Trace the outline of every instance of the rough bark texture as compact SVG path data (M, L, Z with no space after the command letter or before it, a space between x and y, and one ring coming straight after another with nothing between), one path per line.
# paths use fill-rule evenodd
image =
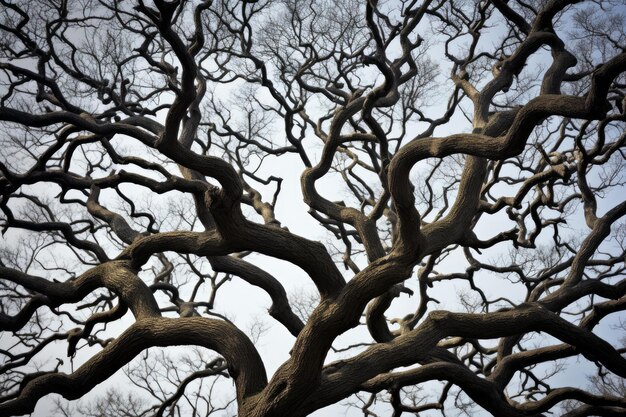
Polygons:
M150 347L197 346L215 352L216 358L187 362L191 371L179 377L177 365L163 360L164 377L129 371L153 403L124 405L126 414L217 413L225 410L211 401L219 379L232 378L235 388L232 411L243 417L303 416L346 399L366 415L394 415L479 407L496 416L587 415L626 415L626 361L620 335L599 331L599 323L619 324L626 306L625 251L626 41L623 5L589 1L349 1L338 4L322 0L276 1L139 1L36 2L0 0L0 203L3 246L0 252L0 344L0 416L31 414L40 399L55 392L70 400L80 398L139 356L146 365ZM293 341L287 360L270 376L253 339L222 314L215 301L234 277L269 296L268 313ZM283 181L292 182L299 177L303 207L327 235L326 244L291 231L301 226L282 222L279 212L297 196L282 196ZM292 263L317 289L304 315L293 306L307 304L284 289L289 276L260 266L254 254ZM567 361L585 362L586 371L597 374L591 386L582 379L556 387L553 378ZM67 350L68 363L79 353L79 365L38 363L51 348ZM343 349L337 338L359 325L369 330L369 337ZM187 386L205 378L214 381L210 388L190 392ZM418 390L431 381L442 381L436 396ZM127 328L116 334L105 327L114 322Z

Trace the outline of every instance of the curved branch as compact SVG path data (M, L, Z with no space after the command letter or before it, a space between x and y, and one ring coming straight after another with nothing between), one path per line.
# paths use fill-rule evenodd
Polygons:
M18 397L0 404L0 413L7 415L20 415L32 412L40 398L51 393L57 393L68 399L77 399L111 376L145 349L155 346L198 345L216 351L227 360L229 373L235 381L238 401L241 408L248 398L259 392L267 382L264 366L255 348L245 334L229 323L209 318L190 317L173 319L165 318L143 318L132 325L121 335L83 365L71 374L57 373L46 374L29 381L21 390Z

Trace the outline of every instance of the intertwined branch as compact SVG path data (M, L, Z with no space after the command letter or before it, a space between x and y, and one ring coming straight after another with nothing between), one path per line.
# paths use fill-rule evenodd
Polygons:
M626 361L619 334L604 332L600 323L616 325L626 307L624 166L626 139L626 5L615 2L553 0L545 2L504 1L354 0L338 3L323 0L193 1L0 1L1 224L4 240L0 255L1 415L29 414L48 393L77 400L151 347L199 346L218 353L204 367L188 359L188 375L179 375L176 363L162 358L163 378L156 378L145 356L145 371L128 371L135 384L149 394L152 402L131 401L127 413L162 416L170 410L216 413L226 409L211 400L216 383L192 393L187 387L207 378L233 378L238 416L302 416L352 396L367 416L384 406L396 416L432 410L470 412L466 398L495 416L536 416L560 411L569 416L626 415ZM218 308L216 301L234 278L259 289L272 299L267 313L293 338L289 356L270 377L253 340ZM288 295L280 268L261 267L256 254L291 263L305 273L318 291L307 301ZM587 386L583 378L561 386L554 377L568 361L583 361L596 386ZM313 218L327 236L326 244L292 231L308 230L284 219L287 213ZM64 361L36 366L53 347L80 364L73 370ZM360 325L369 335L342 349L337 338ZM305 214L283 186L298 177ZM107 401L124 402L113 393ZM436 387L436 395L419 389Z

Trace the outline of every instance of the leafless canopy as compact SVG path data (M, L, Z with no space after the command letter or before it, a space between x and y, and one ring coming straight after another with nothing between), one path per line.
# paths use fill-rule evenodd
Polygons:
M554 412L571 416L626 415L623 380L626 370L619 314L626 308L625 227L626 67L625 4L616 1L454 0L257 0L127 0L0 0L0 219L4 240L0 255L0 357L0 416L32 413L38 401L52 393L76 400L123 368L151 397L126 403L126 415L163 415L188 408L208 414L228 406L211 400L215 385L208 383L192 395L186 387L201 380L233 379L239 417L301 416L347 399L367 416L386 408L388 415L467 412L478 406L496 416L536 416ZM293 341L288 359L270 376L251 335L220 311L220 303L248 303L220 298L223 289L238 282L270 297L269 316ZM287 292L290 276L266 261L268 257L292 264L317 288L306 301ZM178 365L166 355L149 359L148 348L187 345L194 354ZM582 367L577 378L558 378L573 363ZM298 222L298 217L315 220L310 236ZM144 370L124 368L136 357ZM300 194L285 185L299 178Z

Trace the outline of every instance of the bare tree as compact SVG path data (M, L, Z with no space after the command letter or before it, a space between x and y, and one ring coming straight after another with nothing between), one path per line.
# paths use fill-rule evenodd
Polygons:
M206 415L230 409L214 398L222 380L233 379L238 416L302 416L347 399L366 415L471 414L481 408L496 416L536 416L568 411L569 415L626 415L626 400L620 396L626 371L622 333L602 330L619 321L626 306L625 253L626 62L625 3L616 1L528 0L443 1L381 0L332 2L327 0L135 0L26 1L0 0L1 223L4 240L0 255L1 326L0 415L27 415L49 393L77 400L122 368L148 397L137 398L112 390L100 401L64 411L94 415ZM245 332L217 305L233 282L256 287L272 300L267 313L291 335L290 357L270 376L253 338L264 330ZM295 265L315 285L316 294L287 295L282 267L260 262L261 256ZM194 354L180 358L159 353L159 347L184 345ZM303 205L282 190L299 177ZM558 379L571 363L583 364L578 379ZM321 225L304 238L298 220L306 217ZM585 371L597 386L588 387Z

